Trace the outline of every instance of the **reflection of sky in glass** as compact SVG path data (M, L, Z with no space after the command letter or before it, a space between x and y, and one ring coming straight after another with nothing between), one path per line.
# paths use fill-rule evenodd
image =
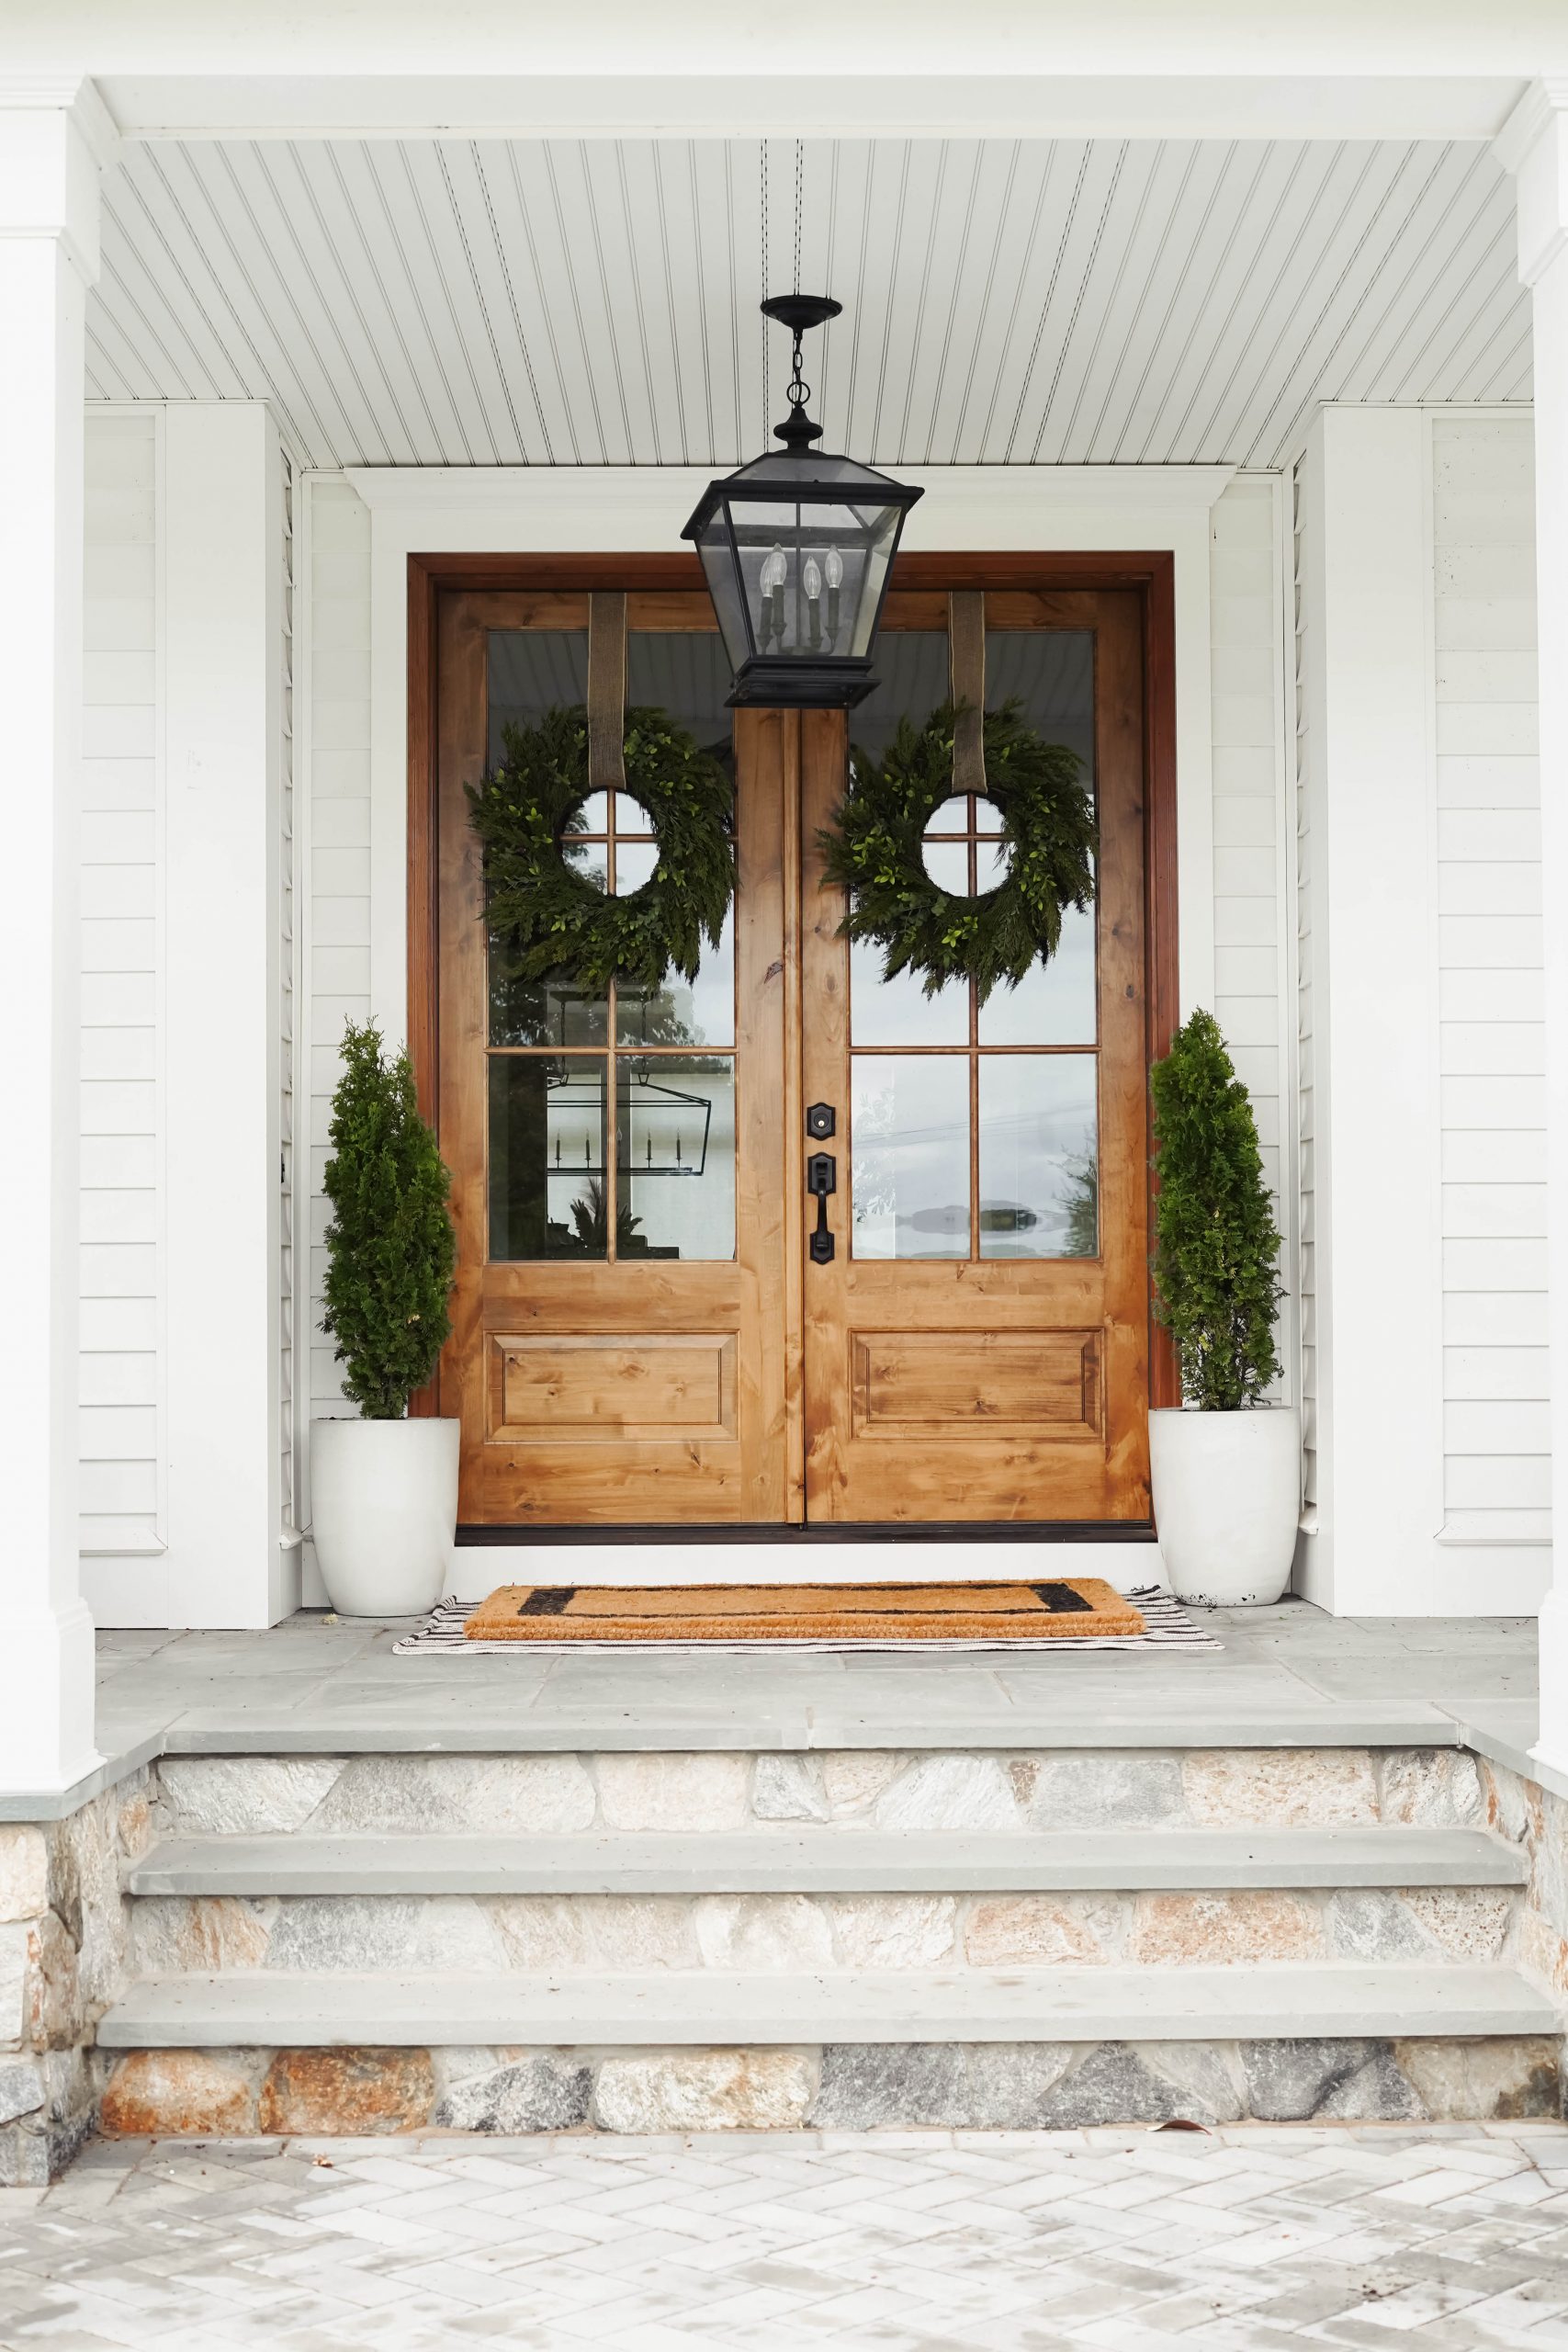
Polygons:
M928 839L921 843L921 858L927 876L937 888L957 897L968 895L968 851L964 842Z
M735 1070L731 1061L671 1056L617 1064L619 1197L622 1217L637 1219L618 1238L617 1247L628 1260L649 1255L689 1261L725 1261L733 1258L735 1243ZM679 1167L687 1173L648 1172Z
M735 1039L735 996L733 908L727 916L717 948L705 940L696 979L691 983L672 969L660 989L645 999L622 986L617 990L617 1042L622 1044L733 1046Z
M1095 915L1093 908L1082 910L1070 907L1065 910L1057 952L1047 964L1036 963L1016 989L999 983L978 1012L978 1040L983 1045L1093 1045L1097 1033Z
M885 950L871 942L855 942L850 946L852 1042L862 1046L963 1045L968 1042L968 990L966 982L949 983L933 997L927 997L919 976L907 971L886 980L883 976Z
M911 1056L855 1057L852 1061L851 1116L852 1255L871 1259L967 1259L969 1245L968 1058Z
M1065 1257L1096 1255L1097 1058L1089 1055L985 1057L979 1064L979 1145L981 1256L987 1259Z
M659 852L656 844L650 842L618 840L616 845L616 894L621 897L632 894L651 879L658 865Z

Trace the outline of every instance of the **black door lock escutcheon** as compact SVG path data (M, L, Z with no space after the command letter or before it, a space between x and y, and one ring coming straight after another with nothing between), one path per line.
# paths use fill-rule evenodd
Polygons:
M823 1140L832 1137L836 1131L836 1112L830 1104L819 1102L809 1106L806 1114L807 1133L815 1139Z
M828 1198L836 1192L836 1162L832 1154L818 1153L807 1158L806 1171L807 1194L818 1201L817 1225L809 1237L808 1249L812 1261L818 1264L831 1262L835 1252L835 1241L828 1222Z

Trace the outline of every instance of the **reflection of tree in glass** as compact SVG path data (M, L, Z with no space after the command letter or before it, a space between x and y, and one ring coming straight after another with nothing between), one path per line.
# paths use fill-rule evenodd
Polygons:
M875 1096L868 1092L857 1099L852 1125L852 1192L853 1222L857 1224L896 1216L897 1197L895 1154L897 1139L894 1088L886 1084Z
M675 1002L668 989L661 989L654 993L638 995L625 989L618 991L618 1028L623 1040L627 1040L635 1024L637 1043L649 1046L682 1046L697 1042L691 1028L682 1020L676 1011Z
M1065 1161L1065 1228L1062 1256L1091 1259L1099 1255L1098 1196L1098 1170L1096 1155L1089 1153L1068 1156Z
M598 1178L588 1179L584 1193L570 1204L571 1231L557 1227L562 1239L561 1255L579 1255L602 1261L607 1255L608 1216L604 1185ZM641 1222L622 1201L616 1204L616 1255L640 1254L649 1246L639 1231Z

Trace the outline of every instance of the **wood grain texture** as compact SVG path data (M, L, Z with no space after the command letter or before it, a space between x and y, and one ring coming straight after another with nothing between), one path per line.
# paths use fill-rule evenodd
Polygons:
M591 596L624 590L630 628L710 629L713 616L692 559L416 556L410 562L410 1033L423 1099L433 1105L453 1176L461 1265L439 1405L465 1419L462 1520L476 1525L747 1523L812 1518L895 1523L1136 1521L1147 1518L1145 1407L1150 1378L1146 1060L1176 1017L1173 572L1168 555L1100 557L918 557L900 560L886 626L944 629L951 593L984 594L991 626L1096 630L1098 763L1105 830L1099 915L1102 1260L855 1263L849 1252L848 957L815 841L843 791L846 730L841 714L737 713L739 915L737 929L737 1254L733 1263L487 1263L485 982L479 864L462 790L484 767L486 632L492 628L587 628ZM694 1333L712 1335L734 1369L730 1423L626 1419L588 1442L528 1433L491 1396L500 1341L597 1341L650 1356ZM807 1261L804 1105L820 1098L839 1110L840 1189L829 1206L839 1254L829 1269ZM897 1360L907 1400L916 1366L948 1354L948 1423L896 1419L896 1383L875 1389L854 1332L942 1343ZM986 1354L1013 1365L1049 1332L1056 1348L1029 1409L1001 1421L998 1367L973 1369ZM1078 1363L1076 1421L1055 1413L1072 1401L1061 1335L1093 1335ZM967 1447L923 1444L942 1425L965 1429Z
M911 1438L967 1442L977 1431L988 1438L1001 1432L1098 1439L1102 1429L1100 1332L1031 1329L1013 1332L936 1330L852 1333L852 1378L855 1432L901 1430Z
M452 1338L442 1360L442 1408L463 1419L460 1517L464 1524L574 1524L777 1520L784 1510L785 1457L783 1159L783 775L791 721L776 713L750 713L739 741L738 876L745 919L737 935L737 1246L732 1261L496 1261L489 1259L486 955L480 863L463 790L482 774L485 749L487 640L491 628L586 628L592 605L604 629L606 589L546 586L441 594L437 641L439 981L436 1057L440 1143L452 1171L460 1256ZM712 625L705 597L664 594L656 618L666 627ZM612 1153L604 1186L614 1231L616 1154Z
M1085 1519L1140 1522L1148 1515L1146 1424L1148 1352L1145 733L1142 599L1123 590L1053 591L1049 626L1093 632L1096 641L1095 729L1101 834L1097 905L1101 1255L1093 1261L980 1259L976 1123L971 1112L971 1256L965 1262L853 1257L853 1136L848 1133L851 1091L848 948L838 933L843 899L827 886L817 838L843 790L842 724L826 714L803 718L805 1094L839 1109L839 1187L829 1207L838 1250L830 1264L804 1268L808 1516L847 1521ZM1042 1333L1076 1331L1078 1352L1066 1392L1070 1419L1023 1386L1027 1366L1053 1359ZM1028 605L1005 615L1014 624L1041 625ZM979 1069L971 1008L971 1072Z
M490 1438L545 1443L574 1442L607 1446L628 1441L672 1442L686 1439L732 1439L736 1433L736 1334L634 1333L609 1335L491 1334Z

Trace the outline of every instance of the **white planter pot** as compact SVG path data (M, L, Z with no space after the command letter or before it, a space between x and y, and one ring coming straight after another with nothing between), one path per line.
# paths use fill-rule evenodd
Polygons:
M1280 1600L1291 1576L1300 1514L1301 1446L1299 1416L1292 1408L1262 1407L1231 1412L1168 1408L1150 1411L1149 1430L1154 1508L1160 1549L1172 1589L1182 1601L1212 1605L1267 1604Z
M398 1420L328 1419L312 1422L310 1476L312 1529L318 1560L333 1607L341 1614L375 1617L409 1615L427 1611L450 1588L457 1503L460 1423L455 1419L419 1418Z

